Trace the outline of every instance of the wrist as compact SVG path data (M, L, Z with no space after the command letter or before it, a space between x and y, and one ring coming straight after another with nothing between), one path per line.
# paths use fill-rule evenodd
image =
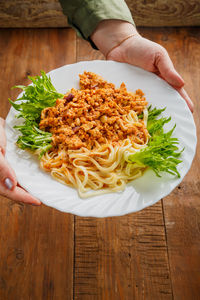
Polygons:
M99 23L97 27L91 36L91 39L101 52L106 56L113 49L119 45L128 38L134 35L139 35L134 25L125 21L117 20L104 20Z

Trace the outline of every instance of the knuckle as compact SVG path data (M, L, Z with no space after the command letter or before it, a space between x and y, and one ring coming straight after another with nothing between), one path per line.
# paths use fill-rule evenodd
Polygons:
M168 53L166 49L160 45L159 45L156 52L156 56L160 58L162 58L167 55L168 55Z
M159 44L155 53L155 64L157 65L162 61L166 60L166 57L168 60L169 56L168 53L166 49L160 45Z
M159 49L161 54L166 54L167 52L167 51L163 46L159 45Z

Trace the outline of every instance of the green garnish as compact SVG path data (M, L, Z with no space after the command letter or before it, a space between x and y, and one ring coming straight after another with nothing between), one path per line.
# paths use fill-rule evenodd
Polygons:
M22 134L18 139L17 142L18 146L22 149L28 149L26 148L33 150L39 150L40 157L48 150L52 147L51 142L52 135L51 133L40 130L37 123L30 122L29 120L26 120L23 125L19 126L15 126L15 128L19 130Z
M175 128L175 126L168 132L164 133L163 126L171 120L171 118L166 118L162 117L158 119L156 118L166 109L158 109L149 107L149 115L147 124L147 128L151 136L147 147L134 154L130 155L128 158L128 162L132 163L136 163L142 166L146 166L150 168L155 172L158 177L161 177L160 172L166 172L171 174L180 177L180 174L177 169L178 164L182 162L179 158L183 150L179 152L178 143L178 139L172 137L173 132Z
M19 88L24 91L23 95L14 102L9 99L10 103L15 109L19 111L18 118L24 118L24 123L20 126L15 126L14 128L18 129L21 133L17 141L18 146L23 149L39 150L40 157L49 149L51 148L51 139L52 135L51 133L40 130L39 127L41 113L44 108L54 106L58 98L63 98L64 95L57 92L51 81L50 77L47 76L44 71L41 71L41 76L29 77L33 84L28 86L16 86L13 88ZM21 103L15 103L19 101Z
M40 118L42 110L47 107L51 107L55 105L57 98L63 98L64 95L57 92L52 83L50 77L47 76L44 71L41 71L41 76L29 77L33 84L28 86L16 86L13 88L19 88L24 91L23 95L14 102L9 100L12 106L19 111L18 118L24 118L24 123L19 126L15 126L21 133L17 141L18 146L23 149L37 150L40 156L40 157L48 150L52 147L51 143L52 135L51 133L43 131L39 129ZM178 164L182 162L179 158L183 150L179 152L178 143L178 139L172 137L175 126L169 131L165 133L163 129L164 125L169 122L171 118L157 117L166 109L151 108L151 105L149 108L147 128L151 136L147 147L134 154L128 156L128 163L136 163L145 167L149 167L160 177L160 172L166 172L181 177L177 169ZM139 115L140 120L143 118L143 114Z

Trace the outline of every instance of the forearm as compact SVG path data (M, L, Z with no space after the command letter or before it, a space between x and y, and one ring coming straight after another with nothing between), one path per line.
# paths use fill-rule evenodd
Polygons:
M108 55L108 54L111 50L119 45L124 41L124 42L129 38L136 35L139 35L134 25L128 22L120 20L104 20L99 23L97 27L94 31L91 36L91 39L99 50L106 56Z
M114 20L122 21L131 25L131 27L134 27L134 22L131 15L130 11L127 6L124 0L72 0L59 0L63 9L63 13L68 17L68 22L84 39L89 40L89 38L94 32L99 25L101 29L103 23L107 20L111 21Z

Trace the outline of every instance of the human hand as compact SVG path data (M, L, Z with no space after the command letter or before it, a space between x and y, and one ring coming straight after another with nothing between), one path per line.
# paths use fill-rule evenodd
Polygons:
M23 189L17 182L16 176L13 170L8 163L5 158L6 141L6 137L4 128L5 122L1 117L0 120L0 194L13 200L23 202L29 204L36 205L40 205L41 203L40 201L32 196Z
M182 78L175 69L171 60L165 48L160 45L145 38L137 34L123 42L119 47L114 48L113 50L108 53L107 58L109 60L113 60L121 62L125 62L142 68L145 70L152 72L156 74L166 81L177 90L180 94L185 100L189 107L192 112L193 110L193 104L191 100L186 92L183 87L184 86L184 82Z
M145 70L152 72L156 74L166 81L177 90L186 102L193 113L193 103L184 89L184 81L175 69L171 60L165 48L160 45L145 38L140 35L132 24L123 21L115 20L106 20L99 23L91 38L99 49L106 57L106 59L111 60L128 63L142 68Z

